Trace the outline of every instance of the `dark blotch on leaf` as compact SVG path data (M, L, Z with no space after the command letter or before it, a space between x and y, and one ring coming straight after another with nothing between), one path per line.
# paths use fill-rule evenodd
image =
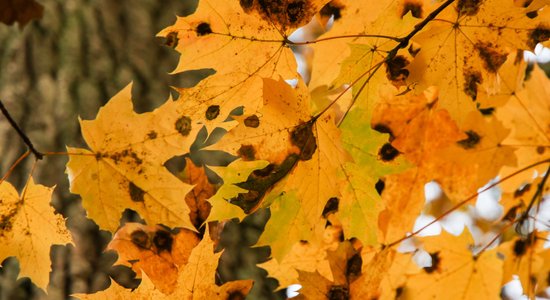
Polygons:
M137 230L131 233L131 240L137 247L148 249L150 246L149 237L147 233L140 229Z
M391 161L397 157L400 154L398 150L391 145L390 143L385 143L380 149L378 154L380 158L384 161Z
M491 115L494 113L495 109L494 107L490 107L486 108L478 109L482 115L486 116L490 116Z
M386 133L390 135L390 141L394 139L394 136L392 131L387 125L380 123L376 124L372 127L375 131L377 131L381 133Z
M251 8L254 2L254 0L240 0L240 6L245 10L247 10Z
M401 286L397 288L396 287L395 295L395 299L400 299L401 295L402 296L404 289L404 288L405 287Z
M159 252L164 250L170 252L172 248L173 240L173 239L170 232L162 230L157 230L153 238L153 243L159 250Z
M181 135L185 136L189 135L190 132L192 127L191 124L191 120L190 118L186 116L182 116L177 120L175 124L175 128Z
M424 271L429 274L434 272L434 271L438 270L439 264L440 263L439 252L434 252L436 253L429 253L432 259L432 265L429 267L424 267Z
M316 139L312 131L313 127L313 122L309 122L298 125L291 133L291 141L293 145L297 146L300 150L300 159L305 161L311 159L317 148Z
M293 168L299 160L299 156L295 154L290 154L280 165L270 164L262 169L253 171L247 179L247 181L236 184L239 188L240 187L249 191L246 193L240 193L235 197L231 198L229 202L238 206L247 214L253 211L255 207L259 204L263 197L272 187L275 184L287 175Z
M358 276L361 274L362 264L362 259L360 254L356 252L349 260L348 258L346 269L346 275L347 277L354 276L352 277Z
M541 155L544 154L546 148L544 147L546 146L538 146L536 149L537 154Z
M329 17L333 16L335 21L340 19L342 17L341 13L342 7L335 3L331 2L326 4L320 11L321 16Z
M464 133L466 133L468 137L466 139L458 141L457 144L466 150L474 148L474 147L480 143L481 137L476 132L471 130L468 130Z
M407 2L404 4L402 12L400 13L400 17L403 18L408 12L412 12L411 13L414 18L422 18L422 8L421 3L413 1L414 2Z
M469 96L475 101L477 98L477 93L478 85L483 82L483 79L481 73L477 71L470 69L465 69L464 72L464 92Z
M153 130L151 130L147 135L148 138L151 139L155 139L157 137L157 133Z
M410 63L403 55L399 55L388 61L385 63L386 67L386 72L387 78L396 84L404 84L404 80L408 79L409 74L409 70L403 69Z
M129 185L129 190L130 196L132 201L137 202L143 202L144 200L144 196L145 192L140 188L137 186L132 182L130 182Z
M528 240L525 240L519 239L514 243L513 250L513 251L516 257L519 257L524 255L527 251L527 249L529 245Z
M237 154L245 161L250 161L255 160L255 150L253 146L251 145L240 145L242 146L238 149Z
M322 215L325 218L327 218L330 213L333 213L338 211L339 203L339 199L335 197L331 197L327 202L323 210Z
M529 35L528 46L532 49L534 49L537 44L541 42L543 42L549 39L550 39L550 28L542 25L539 25L539 26L530 32Z
M484 63L483 65L488 72L496 73L506 60L507 56L506 52L499 52L497 47L491 43L478 42L475 46L476 50L477 50L480 57Z
M176 47L179 41L177 33L177 32L172 31L174 32L169 32L166 37L165 44L165 45L169 47L174 48Z
M260 123L260 122L259 118L255 115L250 115L252 116L247 117L244 121L245 126L248 127L255 128L259 127Z
M381 195L382 195L382 193L385 187L385 182L381 179L380 179L376 182L375 187L375 188L378 194Z
M300 21L304 14L304 10L305 2L295 1L297 2L289 3L287 6L287 15L290 22L292 24L296 23Z
M456 6L456 9L460 16L461 15L467 15L472 16L477 14L479 10L480 5L482 4L483 0L459 0Z
M208 23L202 22L204 23L201 23L197 26L196 31L198 36L203 36L212 33L212 31L210 26Z
M349 291L346 287L338 285L336 286L332 286L328 293L327 298L330 300L348 300L350 295L349 296Z
M207 120L212 120L216 118L219 114L220 112L220 106L218 105L212 105L207 108L205 115L205 116Z
M526 12L526 16L531 19L533 19L537 17L538 16L538 12L536 11L531 11L527 13Z

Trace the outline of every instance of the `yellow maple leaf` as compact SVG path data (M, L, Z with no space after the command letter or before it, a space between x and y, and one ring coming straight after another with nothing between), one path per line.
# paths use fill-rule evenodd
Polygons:
M165 294L169 294L175 290L178 275L178 269L184 267L187 263L192 250L199 242L199 240L195 233L185 229L181 229L175 234L159 226L149 226L137 223L127 223L118 230L106 249L116 250L118 254L118 259L116 263L129 266L137 273L144 272L153 283L156 288Z
M502 276L502 260L497 257L496 249L486 251L477 256L472 254L473 240L468 230L464 230L460 236L456 237L443 231L439 236L423 238L425 249L432 255L432 265L419 273L410 277L403 290L403 299L433 299L443 296L447 299L498 299L500 292L500 284Z
M262 107L262 78L276 79L280 76L286 79L298 78L296 60L291 50L287 45L289 36L295 29L308 22L328 0L316 0L300 1L288 0L276 2L270 1L231 1L217 2L209 0L199 1L197 9L192 15L178 18L175 24L163 30L159 35L168 37L173 36L178 42L176 49L182 54L179 63L174 72L208 68L215 69L217 74L205 79L193 88L178 89L185 98L193 98L198 105L218 105L223 112L228 112L239 106L244 106L246 112L253 113Z
M110 288L104 291L89 295L75 295L84 299L187 299L230 299L234 297L244 298L248 293L252 287L252 280L241 280L228 282L220 286L215 284L215 279L218 262L221 253L214 254L214 243L206 233L202 240L192 251L187 264L183 267L179 269L177 283L172 294L165 294L158 290L147 275L142 275L143 279L139 287L132 291L128 289L121 288L118 284L112 284Z
M69 148L70 158L67 164L67 171L71 185L71 192L80 194L83 200L83 205L89 216L102 228L114 232L118 227L121 214L127 208L137 211L149 224L161 223L170 227L179 227L194 228L189 218L189 209L184 202L184 196L192 190L192 186L184 183L168 171L163 165L169 158L187 153L198 131L202 126L201 120L191 118L188 110L184 110L180 102L170 100L152 112L138 114L134 112L131 99L131 84L115 96L100 110L95 120L81 120L82 135L92 150Z
M16 256L21 264L21 276L29 276L38 287L45 289L49 281L50 265L50 247L54 244L63 244L72 243L72 238L65 226L65 220L61 215L55 214L54 209L50 204L51 196L53 189L35 183L31 176L20 196L16 190L7 180L0 183L0 217L1 221L0 248L0 261L10 256Z
M494 94L500 91L499 70L506 61L509 54L514 53L519 49L533 50L537 43L545 41L548 37L538 33L550 29L550 12L544 9L532 18L527 16L529 10L514 5L513 1L489 0L485 1L457 1L450 5L412 39L421 45L421 50L409 66L410 74L409 80L419 83L418 88L423 89L433 85L439 86L441 98L441 107L446 108L451 114L452 118L461 124L468 112L476 110L476 102L478 89L486 88Z

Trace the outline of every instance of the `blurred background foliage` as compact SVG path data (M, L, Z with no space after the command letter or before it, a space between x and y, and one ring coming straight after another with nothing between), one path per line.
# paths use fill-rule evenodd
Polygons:
M44 8L42 18L21 26L0 24L0 98L11 114L31 139L39 151L65 151L66 145L84 147L77 118L93 119L101 106L126 85L133 81L133 97L136 112L150 111L168 99L171 92L170 86L189 87L211 73L211 69L169 75L177 64L179 54L165 44L164 40L155 37L156 33L175 22L176 15L183 16L193 12L197 4L197 0L37 0ZM68 219L67 223L74 236L75 246L53 246L51 254L52 270L47 294L36 288L28 278L18 279L19 266L16 259L7 258L0 268L0 299L67 299L71 293L89 293L107 288L111 277L127 287L135 287L138 282L128 268L112 267L117 257L115 252L103 252L111 237L110 233L102 231L86 217L78 197L69 193L67 177L64 173L67 156L50 156L39 162L33 172L36 182L49 186L56 185L53 206ZM264 226L268 216L268 211L261 211L241 223L231 222L226 225L220 243L225 249L219 268L219 283L230 280L254 278L256 282L250 298L272 299L281 298L285 291L275 294L271 291L278 285L274 279L266 279L266 272L255 265L268 259L269 248L252 248ZM26 151L26 147L2 116L0 120L0 174L4 175L17 158ZM7 180L22 189L30 173L34 159L29 157Z

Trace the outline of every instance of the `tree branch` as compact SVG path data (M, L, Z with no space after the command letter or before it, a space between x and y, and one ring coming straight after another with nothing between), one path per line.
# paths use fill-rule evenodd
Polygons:
M36 149L29 138L18 125L12 117L0 99L0 109L10 124L12 128L16 129L15 130L36 158L36 159L40 160L42 159L44 155Z

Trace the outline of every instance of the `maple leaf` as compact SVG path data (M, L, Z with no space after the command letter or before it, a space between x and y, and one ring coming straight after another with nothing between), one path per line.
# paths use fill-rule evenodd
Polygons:
M40 19L43 15L44 7L40 4L33 0L7 0L0 2L0 22L4 23L8 25L12 25L13 23L18 22L21 28L25 25L32 20Z
M166 295L159 290L155 286L147 276L143 275L142 283L138 288L133 291L127 289L123 289L119 286L114 284L107 290L90 295L77 295L83 299L127 299L131 298L142 299L231 299L231 297L245 297L252 287L252 280L241 280L228 282L220 286L215 285L215 279L217 263L222 252L215 254L213 250L214 243L206 233L202 241L192 250L187 263L184 267L179 270L176 286L171 294Z
M473 240L468 230L464 230L460 236L456 237L442 231L441 236L423 238L424 249L430 253L432 258L432 267L427 267L421 272L409 278L403 291L404 298L425 299L432 299L440 295L444 295L449 299L494 299L499 297L502 274L502 261L498 257L495 249L486 251L475 257L472 252Z
M537 290L541 290L541 286L548 285L545 279L548 274L548 262L544 259L548 257L548 249L544 249L544 240L547 233L535 231L526 237L519 237L500 245L498 251L504 258L502 284L509 282L514 276L518 276L527 295L534 295Z
M194 228L189 219L189 208L185 205L184 196L192 190L192 186L184 183L168 171L163 165L171 157L189 152L189 148L202 124L200 120L192 120L183 109L180 102L169 100L153 112L138 114L133 111L131 96L131 84L110 100L99 112L95 120L81 120L82 133L91 150L72 148L67 149L71 153L67 168L71 185L71 192L80 194L83 200L83 205L89 215L100 227L114 232L118 227L121 214L127 208L135 210L150 224L161 223L168 226Z
M185 175L183 179L186 183L195 185L194 186L193 190L186 195L185 200L191 211L190 216L191 221L197 229L202 225L203 221L207 219L211 212L211 206L208 202L207 199L213 196L216 192L215 186L210 183L206 174L205 167L199 167L195 165L189 157L186 157L186 162Z
M317 119L310 116L310 104L309 93L300 80L294 89L281 80L264 79L264 107L257 114L247 115L238 118L240 123L215 146L248 160L253 159L267 160L271 163L263 169L253 172L247 181L238 186L248 189L249 193L240 195L230 201L240 206L246 213L250 213L259 207L271 207L271 221L267 224L258 244L270 243L274 255L280 259L294 244L279 238L282 234L296 242L300 240L309 240L316 230L322 230L321 214L327 201L331 198L339 195L339 179L332 175L350 158L340 144L340 134L330 113ZM308 179L311 184L306 184L304 177Z
M503 145L511 145L517 148L515 152L518 160L518 166L524 166L550 158L550 105L548 101L550 94L550 80L539 67L535 66L524 86L513 90L508 93L509 101L502 107L496 111L496 117L505 124L510 124L511 132L502 142ZM525 181L530 179L530 174L526 173L515 177L509 182L505 183L503 187L508 191L512 191ZM510 167L502 169L501 174L510 173ZM535 168L541 173L545 172L544 166Z
M0 261L10 256L16 256L20 262L21 270L21 276L29 276L38 287L45 289L49 281L50 265L50 247L54 244L63 244L72 243L72 238L65 226L65 221L63 217L55 213L50 201L53 189L35 183L31 176L20 196L16 190L7 180L0 183L0 208L1 232L0 239L2 246L0 250Z
M202 81L197 87L188 89L178 89L183 96L195 99L195 103L203 105L217 105L227 113L236 107L244 106L246 111L253 113L262 107L262 78L271 78L276 79L280 76L287 79L299 77L296 70L296 61L292 52L287 46L288 37L292 31L308 22L328 0L302 0L268 1L260 0L215 2L203 0L192 15L178 18L175 24L163 30L159 35L174 38L177 42L176 49L182 54L178 65L174 72L182 72L188 70L211 68L216 70L216 74ZM232 63L227 63L227 58L231 58Z
M199 242L199 240L195 233L185 229L180 229L178 233L174 234L162 227L148 226L137 223L127 223L119 229L106 249L111 249L116 250L119 256L116 264L129 265L138 275L142 270L153 283L155 287L165 294L169 294L174 291L178 276L178 269L184 267L187 263L192 250Z
M439 86L441 102L441 107L446 108L460 125L469 111L476 110L476 102L478 90L485 84L485 88L494 92L499 92L498 76L499 71L510 53L514 53L518 49L532 50L537 43L545 41L549 37L541 32L548 32L550 16L548 10L539 11L532 19L528 15L529 10L515 6L513 1L486 0L488 1L457 1L443 11L418 34L412 40L421 45L421 49L408 68L410 72L409 80L419 83L418 88L423 89L433 85Z

